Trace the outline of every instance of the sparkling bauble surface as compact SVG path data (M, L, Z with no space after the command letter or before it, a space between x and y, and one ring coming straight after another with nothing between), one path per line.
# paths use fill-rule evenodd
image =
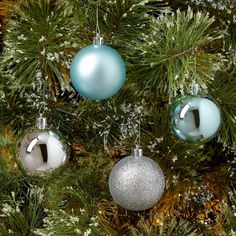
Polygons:
M62 166L66 163L68 157L67 154L66 147L55 132L50 130L36 130L26 134L20 142L19 151L19 160L21 164L28 172L35 173L43 173L48 172Z
M83 96L90 99L95 100L102 100L110 97L117 93L122 86L125 81L126 73L125 64L123 60L119 54L116 50L108 46L104 45L91 45L84 48L76 54L72 62L70 69L70 75L71 81L75 89Z
M207 142L216 136L220 127L221 121L221 117L220 110L217 104L213 101L210 98L198 95L187 95L179 98L174 101L170 108L170 125L173 132L176 137L181 141L188 143L202 143Z
M128 156L119 161L113 168L110 174L109 179L109 189L112 196L117 203L122 207L129 210L136 211L140 211L145 210L153 206L161 197L164 191L165 185L165 180L164 175L161 169L157 163L151 159L147 157L143 156L140 157Z

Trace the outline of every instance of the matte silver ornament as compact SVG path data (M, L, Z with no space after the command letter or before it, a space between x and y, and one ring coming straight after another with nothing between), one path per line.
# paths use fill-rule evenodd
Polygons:
M150 208L158 202L162 195L164 191L165 185L165 178L163 172L157 163L151 159L147 157L142 155L142 149L135 149L135 156L128 156L119 161L113 168L110 174L109 179L109 189L112 196L117 203L122 207L129 210L136 211L141 211Z
M66 163L68 158L67 153L66 147L61 140L58 134L51 130L35 130L27 133L21 140L19 144L19 159L20 163L28 172L35 173L46 173L58 168L62 166Z

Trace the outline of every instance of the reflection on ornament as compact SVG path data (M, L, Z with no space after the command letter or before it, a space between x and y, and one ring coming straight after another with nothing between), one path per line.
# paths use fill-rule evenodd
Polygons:
M135 149L135 156L128 156L119 161L113 168L110 174L109 179L109 189L112 196L117 203L124 208L134 211L140 211L145 210L153 206L161 197L164 191L165 185L165 180L164 175L161 169L157 163L151 159L147 157L142 155L142 149Z
M186 95L188 96L183 96L177 99L173 103L170 108L170 117L171 121L170 122L171 128L175 136L180 140L184 142L191 143L206 142L212 139L216 135L218 131L220 126L221 120L220 110L217 104L207 97L198 95L194 96L195 95Z
M108 98L112 96L117 93L122 86L125 81L126 73L125 64L123 60L119 54L116 50L108 46L102 44L102 39L100 36L96 36L94 42L94 44L86 47L77 53L72 61L70 68L70 78L73 85L76 90L83 96L93 100L103 100Z
M23 166L27 171L37 173L50 171L62 166L66 163L67 159L67 154L65 145L61 141L58 135L54 132L50 130L38 130L26 134L20 142L19 155L19 160Z

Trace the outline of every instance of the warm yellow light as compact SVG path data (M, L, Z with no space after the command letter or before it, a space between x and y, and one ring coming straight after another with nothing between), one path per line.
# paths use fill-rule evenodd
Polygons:
M156 224L161 225L162 227L163 223L160 219L156 219Z

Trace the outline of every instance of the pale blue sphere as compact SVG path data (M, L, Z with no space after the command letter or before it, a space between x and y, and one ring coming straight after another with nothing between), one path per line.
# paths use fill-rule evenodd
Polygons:
M221 114L220 109L218 105L215 101L203 94L196 95L185 95L180 97L175 100L170 107L170 126L173 133L177 139L183 142L188 143L197 144L201 143L205 143L211 140L217 135L220 128L221 122Z
M90 99L95 100L103 100L108 98L116 94L125 82L126 73L125 64L123 60L119 54L116 50L108 46L104 45L98 45L94 44L86 47L81 50L77 53L72 61L70 68L70 78L73 85L76 90L83 96Z

